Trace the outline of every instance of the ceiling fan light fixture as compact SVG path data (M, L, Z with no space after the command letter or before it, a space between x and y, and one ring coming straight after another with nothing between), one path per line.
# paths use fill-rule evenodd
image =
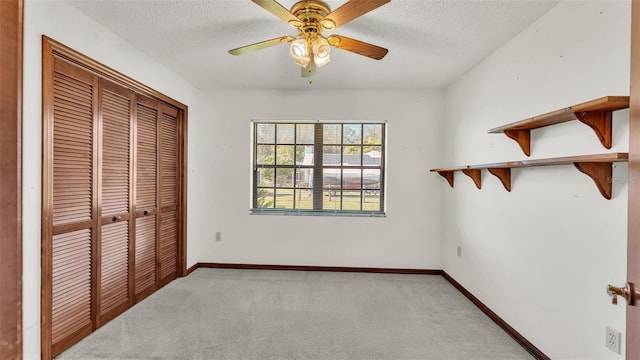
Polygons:
M311 59L307 43L304 37L298 37L291 43L290 50L291 55L295 63L299 66L304 68L310 63Z
M240 55L286 43L290 43L290 53L294 63L302 68L301 77L309 77L315 74L316 67L321 67L331 62L331 46L376 60L380 60L388 53L387 49L358 40L338 35L323 37L322 30L333 30L391 1L392 0L345 0L344 4L332 11L325 0L298 0L289 10L276 0L250 0L298 30L297 36L283 36L233 49L228 51L232 55Z
M319 36L313 43L313 48L314 62L318 67L322 67L331 61L330 54L330 47L329 43L325 37Z

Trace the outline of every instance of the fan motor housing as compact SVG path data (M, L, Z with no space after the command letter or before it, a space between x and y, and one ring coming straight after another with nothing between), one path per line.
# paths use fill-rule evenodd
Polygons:
M302 31L308 33L319 33L321 29L320 21L330 13L330 9L328 5L322 1L312 0L304 0L293 5L290 12L293 14L303 22Z

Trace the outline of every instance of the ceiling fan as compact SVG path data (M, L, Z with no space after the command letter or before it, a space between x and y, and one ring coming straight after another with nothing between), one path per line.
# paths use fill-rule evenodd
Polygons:
M301 77L308 77L314 75L317 67L321 67L330 62L330 52L332 47L348 51L380 61L388 53L387 49L361 41L339 35L331 35L327 37L322 35L322 30L332 30L387 3L392 0L349 0L341 6L332 11L326 3L318 0L305 0L295 3L289 11L275 0L251 0L290 25L298 29L298 36L284 36L229 50L231 55L241 55L277 45L291 42L290 53L295 63L302 68Z

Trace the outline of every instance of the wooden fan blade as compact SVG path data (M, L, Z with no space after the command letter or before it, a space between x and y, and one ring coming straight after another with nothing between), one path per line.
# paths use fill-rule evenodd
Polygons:
M299 28L303 26L303 22L297 17L284 7L275 0L252 0L252 1L266 10L270 12L285 22L294 27Z
M314 75L315 75L316 70L316 66L314 62L312 60L307 67L301 69L301 77L305 78L306 77L310 77Z
M350 0L323 18L320 22L321 25L324 29L329 30L336 28L385 4L390 2L390 0Z
M227 51L231 54L236 56L259 50L281 44L290 42L296 38L292 36L284 36L272 39L256 43L238 48Z
M330 45L340 49L348 51L377 60L380 60L385 57L388 52L388 49L384 48L361 41L350 38L344 36L336 35L332 35L327 39Z

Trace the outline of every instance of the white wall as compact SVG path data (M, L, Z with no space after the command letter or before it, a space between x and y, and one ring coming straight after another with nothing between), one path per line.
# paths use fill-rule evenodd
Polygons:
M67 3L59 1L29 1L25 2L24 37L24 103L23 126L23 298L24 359L40 359L40 269L41 159L41 35L46 35L171 97L189 106L189 120L196 123L202 115L197 100L198 93L191 85L154 61L78 11ZM197 187L189 187L197 193ZM190 256L188 264L194 263Z
M613 306L605 292L606 284L625 284L627 203L626 164L618 164L614 170L613 199L608 201L601 196L592 181L571 166L541 167L512 170L512 193L506 192L497 178L483 171L483 190L477 190L469 178L456 172L455 188L451 190L443 180L439 186L445 193L446 218L444 252L445 270L529 340L553 359L623 358L604 347L605 326L609 325L623 332L625 328L625 309L623 305ZM479 164L526 158L515 143L502 134L488 135L485 130L602 96L629 95L630 1L564 1L448 88L446 92L446 153L443 165ZM590 129L578 121L532 131L532 159L606 152ZM615 112L612 151L628 151L628 110ZM456 246L462 246L462 258L457 257Z
M207 224L199 228L189 227L190 241L198 240L198 261L233 263L334 266L441 269L441 240L442 236L441 191L439 181L425 170L440 161L443 129L443 91L368 91L314 90L311 85L307 91L217 91L206 94L208 121L190 123L190 140L198 143L200 147L190 151L190 178L198 188L211 187L212 191L189 198L191 224ZM251 142L250 133L252 119L293 120L388 120L387 218L256 215L250 215ZM222 232L222 242L215 242L214 232Z

